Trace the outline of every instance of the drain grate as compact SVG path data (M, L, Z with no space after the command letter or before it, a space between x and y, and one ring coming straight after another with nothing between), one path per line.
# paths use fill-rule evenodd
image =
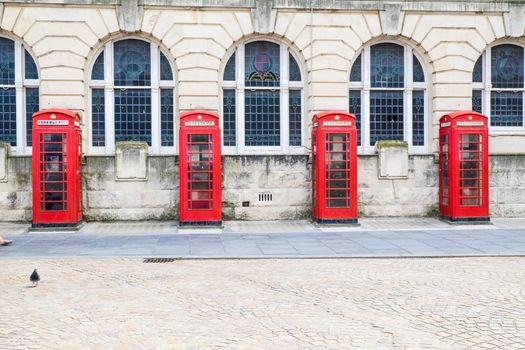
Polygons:
M178 259L175 258L144 258L143 263L167 263L172 262Z
M259 202L269 202L273 200L273 198L272 193L259 193L258 196Z

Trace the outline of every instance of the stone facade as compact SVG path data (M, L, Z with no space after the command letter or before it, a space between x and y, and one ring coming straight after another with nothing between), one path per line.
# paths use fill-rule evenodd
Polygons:
M225 55L240 41L251 37L271 38L284 42L297 54L306 75L304 81L306 135L309 140L309 120L314 113L328 109L348 110L348 83L351 65L362 47L387 39L410 45L422 59L428 76L429 144L426 154L408 154L408 177L397 179L379 178L377 155L364 154L359 157L359 210L362 215L432 215L437 211L437 166L436 162L438 121L443 114L454 110L471 108L473 66L486 47L499 42L525 43L525 9L520 1L444 1L393 1L388 3L368 1L316 1L254 0L250 1L166 0L121 1L51 0L40 2L18 0L0 4L0 35L23 42L35 57L40 77L40 108L60 107L78 111L85 121L84 211L86 218L96 220L172 219L178 216L178 164L175 152L169 155L149 154L146 160L147 178L134 181L117 180L115 155L93 156L87 144L89 126L87 122L89 71L96 53L108 40L126 36L143 38L158 43L176 67L176 113L194 109L220 110L221 78ZM310 217L310 151L305 147L301 155L229 155L223 157L223 183L224 217L239 219L289 219ZM521 216L525 214L525 205L519 203L525 192L525 132L491 133L491 213L496 216ZM0 221L30 220L31 213L30 155L12 152L8 157L0 157L7 172L7 181L0 180ZM272 193L272 201L259 201L259 193Z

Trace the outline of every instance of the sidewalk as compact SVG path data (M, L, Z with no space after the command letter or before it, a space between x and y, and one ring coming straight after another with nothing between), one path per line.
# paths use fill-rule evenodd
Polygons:
M0 223L0 235L15 241L14 245L0 248L0 258L15 257L137 257L204 258L323 258L346 257L444 257L467 256L525 256L525 218L492 219L492 225L465 225L453 226L433 218L361 218L359 226L319 226L306 221L227 221L222 228L179 228L176 222L147 222L89 223L77 232L28 233L29 224Z

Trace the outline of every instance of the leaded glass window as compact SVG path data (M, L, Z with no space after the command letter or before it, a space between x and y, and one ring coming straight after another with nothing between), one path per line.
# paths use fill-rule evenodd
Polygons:
M369 153L375 152L375 145L377 141L386 140L402 140L408 142L410 152L426 152L427 123L427 83L425 79L425 72L421 60L412 48L391 42L376 44L363 49L351 67L349 81L349 112L356 116L356 124L358 135L358 144L362 152Z
M238 46L228 59L224 67L222 83L223 92L222 105L223 149L226 153L263 152L304 152L302 146L304 117L302 104L303 98L303 75L299 64L296 58L284 44L261 40L244 43Z
M501 44L487 49L479 58L474 66L472 79L472 109L488 116L493 130L518 129L523 130L524 125L525 113L523 108L525 84L524 73L525 66L524 47L516 44Z
M13 153L19 154L29 153L32 145L32 114L39 110L39 95L38 68L32 56L22 44L7 38L0 37L0 87L0 142L5 142L11 144ZM19 98L23 101L21 105L16 103ZM20 133L17 129L23 129Z
M108 42L96 59L92 67L90 84L91 90L90 117L91 121L90 146L90 151L97 153L113 153L115 142L124 141L139 141L146 142L150 147L149 152L154 154L166 151L173 152L175 145L175 125L174 121L175 103L174 90L175 86L173 70L167 56L156 44L137 39L126 39L118 41ZM106 67L104 55L114 58L110 66ZM152 129L161 127L158 133L153 133ZM153 68L158 74L152 74Z

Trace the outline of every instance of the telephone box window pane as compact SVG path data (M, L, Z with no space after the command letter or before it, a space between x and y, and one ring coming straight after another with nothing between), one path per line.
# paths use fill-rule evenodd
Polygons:
M140 40L130 39L128 40L119 41L114 44L114 55L115 63L114 67L115 71L114 76L114 82L115 86L149 86L151 83L151 75L150 44Z
M168 60L165 55L161 52L160 53L160 79L163 80L171 80L173 79L173 75L171 66Z
M279 91L263 90L253 90L255 91L245 90L245 146L280 146L280 95Z
M404 48L399 45L388 43L381 44L378 44L371 47L371 86L375 87L400 88L404 86Z
M173 102L173 89L162 89L161 92L161 146L174 146L174 125Z
M92 146L97 147L101 147L105 146L105 93L104 89L92 89L92 102L91 106L92 126Z
M49 211L67 210L67 142L67 135L60 133L48 133L40 135L40 188L41 196L40 201L42 210Z
M245 86L255 86L278 87L280 84L280 46L274 43L263 41L257 41L245 45Z
M226 81L235 81L236 79L236 55L234 52L233 54L229 59L225 67L223 76L223 80Z
M356 118L357 140L357 145L360 146L361 144L361 133L360 129L361 123L361 91L359 90L350 90L349 95L349 113L354 114Z
M127 90L115 89L115 141L141 141L146 142L151 146L151 94L150 90L137 89L131 90Z
M482 82L483 80L483 72L482 56L480 56L476 62L473 71L473 82Z
M345 133L331 133L326 135L326 166L325 170L326 174L326 187L327 191L326 204L327 208L345 208L350 207L350 172L349 149L349 134Z
M301 81L301 72L298 64L294 57L290 53L289 55L289 80L292 81Z
M14 41L4 38L0 38L0 85L14 85L15 79L15 66Z
M482 113L482 91L480 90L473 90L472 97L472 110L476 112Z
M25 54L24 60L25 62L25 79L38 79L38 71L35 63L32 57L27 50L24 50Z
M425 81L424 72L420 62L419 61L415 55L413 55L413 81L416 82L423 82Z
M360 82L362 79L362 58L361 60L362 55L360 54L355 61L351 69L350 80L350 81L355 82Z
M26 88L26 97L25 95L26 101L26 142L27 146L32 146L32 115L39 110L39 88Z
M403 91L371 91L370 96L370 145L375 145L375 141L386 140L403 140Z
M8 143L12 146L16 146L16 92L15 88L1 89L0 87L0 141Z
M235 90L223 90L223 142L224 146L236 146L236 95Z
M412 99L413 103L412 110L412 121L413 127L412 134L412 142L414 146L424 146L424 121L425 117L424 98L424 91L413 91L413 95Z
M442 186L441 187L441 204L449 206L449 173L448 166L449 168L448 146L449 148L448 141L448 135L441 135L441 162L440 166Z
M93 80L104 80L104 52L101 52L97 58L93 66L91 78Z
M500 45L492 48L491 53L491 70L492 88L523 88L524 84L524 59L523 48L515 45L506 44L504 45Z
M461 134L459 142L460 178L459 188L460 206L477 206L482 205L482 190L483 186L482 177L482 135L478 134Z
M301 90L290 90L289 93L289 142L290 146L301 146L302 142L302 133L301 135L302 127L301 122L302 118L301 107Z
M517 92L511 91L491 91L491 113L490 117L491 121L491 126L523 126L523 94L521 91Z

